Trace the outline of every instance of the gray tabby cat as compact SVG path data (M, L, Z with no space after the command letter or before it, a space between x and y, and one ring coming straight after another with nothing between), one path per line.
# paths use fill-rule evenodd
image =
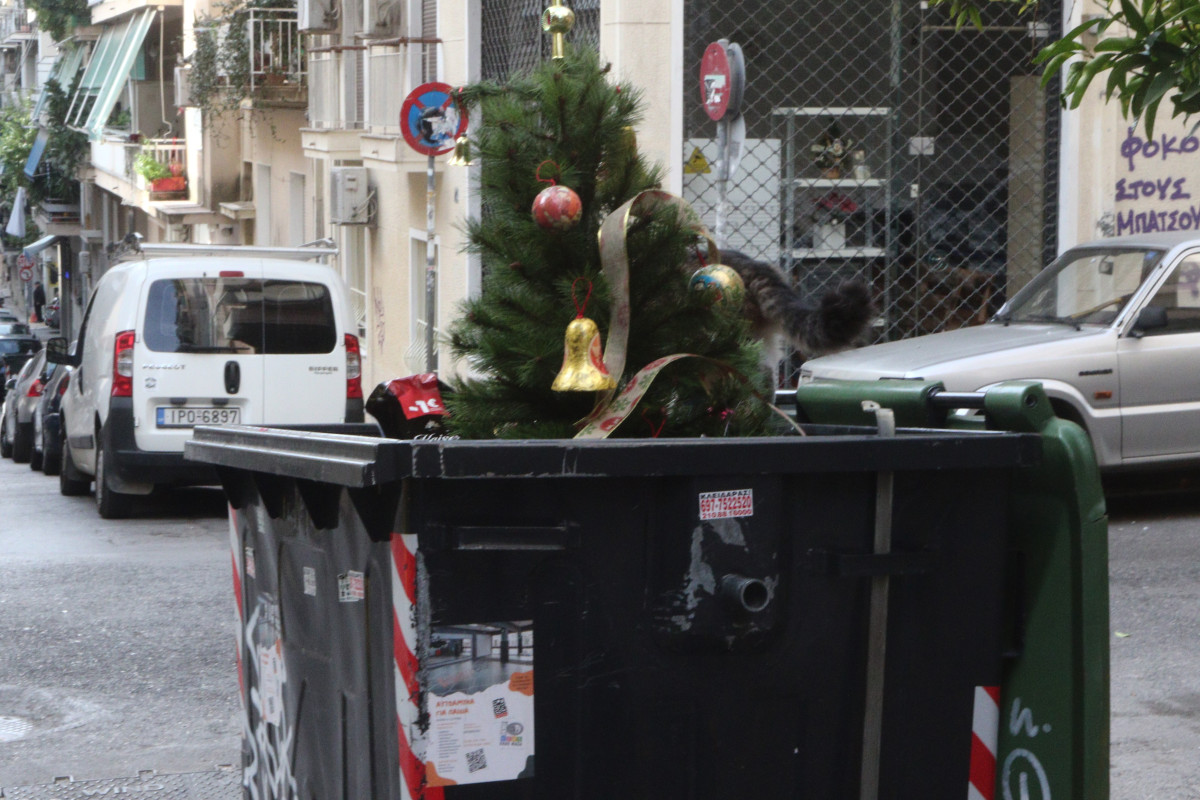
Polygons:
M816 302L801 295L782 272L772 264L754 259L738 251L722 250L720 262L738 272L746 287L745 312L751 321L753 333L764 341L764 366L773 369L784 355L783 341L790 344L807 359L849 348L853 346L866 329L874 314L870 290L862 280L847 281L821 295Z

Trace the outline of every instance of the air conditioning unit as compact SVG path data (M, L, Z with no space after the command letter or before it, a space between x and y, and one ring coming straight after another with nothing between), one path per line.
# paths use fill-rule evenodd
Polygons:
M307 33L324 33L337 31L339 27L340 4L334 0L298 0L297 27L300 32Z
M365 0L364 26L367 36L399 35L404 7L402 0Z
M369 223L369 190L366 167L332 167L332 184L330 208L330 216L332 224L351 225L364 225Z
M174 69L174 104L176 108L196 105L191 98L190 75L190 66L176 66Z

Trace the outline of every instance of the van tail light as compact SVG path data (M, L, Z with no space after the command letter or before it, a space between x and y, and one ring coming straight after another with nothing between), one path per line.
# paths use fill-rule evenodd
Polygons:
M69 382L69 376L61 381L58 388L57 392L60 397L65 394L67 390Z
M113 376L111 396L116 397L132 397L133 358L134 354L135 331L125 331L117 334L115 338Z
M346 362L346 372L347 380L346 399L359 399L363 398L361 379L361 356L358 338L351 334L345 334Z
M30 386L27 392L27 397L39 397L43 395L44 385L42 380L36 379Z

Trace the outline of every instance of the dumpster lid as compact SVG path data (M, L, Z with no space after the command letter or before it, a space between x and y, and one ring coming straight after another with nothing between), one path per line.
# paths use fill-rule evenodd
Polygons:
M569 440L395 440L369 436L245 426L198 426L185 446L185 458L218 466L361 488L412 478L505 478L677 476L713 474L798 474L803 473L905 471L936 469L984 469L1032 465L1041 459L1041 439L1039 435L1000 432L899 429L895 438L882 438L871 428L806 426L807 436L728 438Z

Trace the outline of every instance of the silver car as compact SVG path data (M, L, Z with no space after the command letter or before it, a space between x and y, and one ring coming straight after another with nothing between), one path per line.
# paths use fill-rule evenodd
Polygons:
M1041 380L1059 416L1079 423L1090 434L1100 468L1108 471L1145 466L1165 466L1200 461L1200 231L1187 234L1142 235L1101 240L1069 249L1022 288L986 325L870 346L808 361L802 366L801 383L829 380L921 379L941 381L948 391L977 391L1003 380L1028 379Z

